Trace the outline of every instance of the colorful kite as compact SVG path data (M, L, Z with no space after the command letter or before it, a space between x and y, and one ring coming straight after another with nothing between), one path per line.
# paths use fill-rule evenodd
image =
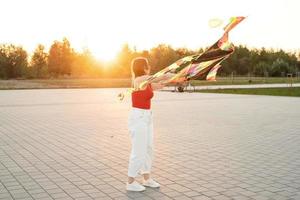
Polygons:
M223 20L222 20L218 18L213 18L209 20L208 24L210 28L215 28L219 27L223 24Z
M163 82L164 84L171 83L179 83L194 79L201 80L215 80L217 71L220 67L220 63L230 56L234 51L234 45L228 41L228 33L238 24L246 17L232 17L229 22L224 28L224 33L222 37L218 41L205 51L203 53L185 57L179 60L167 67L151 76L145 81L139 85L139 90L149 83L154 82L160 77L168 73L175 74L167 80ZM119 94L120 101L124 98L125 94ZM125 93L130 93L134 90L130 89Z

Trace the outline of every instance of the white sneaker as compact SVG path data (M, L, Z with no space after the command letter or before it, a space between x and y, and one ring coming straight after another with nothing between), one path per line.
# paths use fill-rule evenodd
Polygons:
M135 181L130 184L128 182L126 185L126 190L131 191L135 191L137 192L144 191L146 188L137 182Z
M155 188L161 187L160 186L160 184L155 181L151 178L147 179L149 180L143 180L143 185L148 187Z

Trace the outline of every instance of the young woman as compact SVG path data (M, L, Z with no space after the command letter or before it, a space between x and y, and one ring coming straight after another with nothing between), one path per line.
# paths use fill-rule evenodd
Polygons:
M150 176L151 169L153 156L153 121L151 107L151 100L153 96L153 90L161 89L165 86L157 81L162 81L168 78L168 75L156 80L156 83L149 83L143 88L139 90L132 92L132 108L129 117L128 126L131 138L132 147L129 161L128 174L128 181L126 187L127 191L141 191L146 190L144 186L151 187L155 188L160 187L160 184L153 180ZM150 67L146 58L138 57L133 60L131 66L133 85L135 89L138 89L141 83L149 78L150 71ZM135 177L139 174L143 175L143 180L142 185L135 180Z

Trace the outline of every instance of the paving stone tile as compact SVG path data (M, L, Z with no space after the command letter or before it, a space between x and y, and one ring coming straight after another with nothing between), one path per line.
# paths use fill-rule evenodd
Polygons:
M152 177L162 184L160 189L147 188L145 192L137 193L127 192L125 188L128 160L130 149L130 139L127 129L127 122L130 100L121 103L113 101L119 89L72 89L67 90L12 90L0 92L0 199L32 199L36 200L57 199L117 199L121 200L142 199L221 199L255 199L259 200L270 199L299 199L300 190L299 157L300 146L299 123L300 115L298 98L261 96L189 93L157 92L153 100L155 156Z

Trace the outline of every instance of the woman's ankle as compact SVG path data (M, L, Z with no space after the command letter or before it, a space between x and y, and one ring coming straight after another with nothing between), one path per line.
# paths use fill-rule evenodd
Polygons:
M132 177L128 177L128 183L130 184L134 182L136 180Z
M150 174L143 174L143 177L146 182L149 178L150 180Z

